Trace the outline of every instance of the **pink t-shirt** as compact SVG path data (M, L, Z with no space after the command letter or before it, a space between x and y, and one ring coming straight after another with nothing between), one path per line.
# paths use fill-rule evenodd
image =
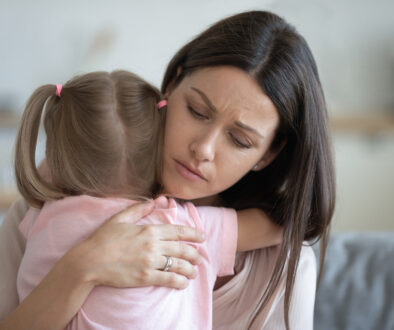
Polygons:
M187 289L181 290L159 287L130 288L124 289L102 286L94 288L77 314L69 324L67 329L212 329L212 293L216 277L233 274L237 241L237 221L236 212L231 209L208 207L195 207L190 203L178 204L175 200L160 197L155 200L156 208L150 215L140 220L137 224L182 224L200 229L206 233L207 239L202 243L188 243L197 249L202 258L202 263L198 266L196 279L190 280ZM26 250L20 266L17 278L17 286L20 302L26 297L65 253L72 247L87 238L92 232L112 215L135 203L127 199L101 198L86 196L70 197L54 202L47 202L41 210L31 207L20 225L20 229L27 239Z

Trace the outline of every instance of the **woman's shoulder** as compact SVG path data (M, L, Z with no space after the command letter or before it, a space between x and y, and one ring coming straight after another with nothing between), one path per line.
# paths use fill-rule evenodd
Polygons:
M274 265L280 253L281 248L279 244L274 246L252 251L254 253L245 253L239 254L244 256L243 259L245 259L245 256L252 257L257 260L263 260L262 263L266 265L268 261ZM303 241L301 249L298 264L298 269L316 269L316 259L314 251L311 245L307 241Z
M1 224L0 237L0 244L4 242L10 235L14 237L13 232L19 234L19 230L18 228L21 222L29 209L29 205L27 203L24 199L19 199L13 203L7 211L5 215Z
M25 216L29 208L29 206L24 199L19 199L13 203L6 213L2 222L0 230L0 244L2 248L6 249L5 245L9 243L13 245L17 245L24 250L25 239L19 230L19 226L21 222Z
M13 202L13 203L8 209L4 217L3 221L4 225L6 223L10 223L10 222L14 223L18 226L20 222L21 222L29 207L29 206L25 199L21 198L17 200Z
M21 199L12 204L4 218L0 230L0 311L0 319L4 318L7 315L18 305L18 297L16 289L16 281L17 273L25 248L26 240L19 229L19 225L26 213L29 207L25 200Z
M19 225L25 216L29 208L29 206L24 199L19 199L13 203L6 213L2 222L0 229L0 251L5 254L18 257L23 254L26 242L25 238L22 234L19 229Z

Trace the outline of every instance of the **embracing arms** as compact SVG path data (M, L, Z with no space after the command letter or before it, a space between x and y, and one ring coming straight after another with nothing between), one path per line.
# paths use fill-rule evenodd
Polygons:
M17 308L16 281L16 273L24 251L24 241L18 247L18 256L6 255L14 253L11 246L4 250L0 258L0 262L10 260L15 264L11 275L4 276L4 266L0 271L3 284L7 285L11 282L12 289L4 291L5 285L1 286L0 306L6 306L0 310L0 329L61 329L67 324L79 309L95 285L106 285L118 287L136 287L154 285L183 288L187 285L188 279L195 276L194 264L198 263L199 255L193 247L177 240L196 242L202 242L201 233L189 227L170 225L160 225L138 226L133 224L151 211L152 205L146 204L137 204L112 217L87 240L71 249L54 267L25 300ZM277 237L271 227L269 219L259 210L246 210L239 213L240 249L250 249L277 244ZM20 234L17 228L27 209L26 203L22 211L7 214L0 232L0 237L12 242ZM174 263L170 272L161 272L166 260L166 255L172 255ZM9 304L10 294L15 301ZM7 228L8 224L14 227L11 231Z
M105 224L98 228L90 238L70 250L53 268L25 300L17 308L17 302L7 302L11 294L15 301L16 287L17 266L10 274L4 275L5 269L0 269L1 279L5 281L1 286L0 309L0 329L62 329L71 319L79 309L94 286L98 284L119 287L137 287L153 285L166 286L176 288L184 288L187 284L187 278L193 278L195 274L194 264L198 262L199 256L196 250L188 244L176 241L179 240L197 242L203 241L201 233L189 227L165 225L138 226L133 224L151 211L153 205L147 203L134 205L109 219ZM20 220L16 221L13 214L8 213L0 230L0 238L9 237L11 241L19 234L16 230ZM20 251L19 256L12 258L11 246L2 252L0 263L11 259L18 267L24 251ZM165 254L174 256L174 264L170 272L161 272L166 260ZM11 283L11 290L6 289L6 295L2 290ZM15 227L12 231L6 224L11 224ZM17 215L23 217L27 207L22 214ZM23 245L19 250L25 250Z

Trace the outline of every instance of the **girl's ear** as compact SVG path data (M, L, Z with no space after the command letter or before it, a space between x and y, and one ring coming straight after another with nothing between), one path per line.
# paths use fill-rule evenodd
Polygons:
M176 75L173 79L168 85L166 89L165 94L164 93L165 98L169 98L168 97L172 92L176 86L176 82L179 76L181 75L182 71L182 67L180 66L178 66Z
M252 171L259 171L263 169L271 163L278 155L283 149L285 146L287 142L287 140L283 140L283 141L280 145L280 146L274 149L270 148L263 156L255 165L252 169Z

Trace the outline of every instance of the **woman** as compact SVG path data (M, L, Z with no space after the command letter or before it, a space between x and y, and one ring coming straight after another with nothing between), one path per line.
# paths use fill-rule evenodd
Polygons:
M276 15L265 12L248 12L227 18L214 25L182 48L170 62L163 81L162 90L168 98L168 109L165 132L163 181L167 191L176 197L207 205L222 205L239 209L258 207L265 211L273 220L284 227L283 243L279 246L237 256L236 275L232 278L218 279L214 296L214 328L289 328L300 329L312 328L315 281L314 257L310 247L302 247L304 240L323 239L324 246L334 206L335 185L328 130L327 113L315 63L306 42L294 29ZM197 252L189 246L171 240L199 240L199 234L190 228L150 226L138 227L131 223L150 211L149 206L140 204L110 219L91 237L65 255L30 296L3 321L2 328L63 328L72 317L95 285L129 286L162 285L181 288L187 285L186 277L192 278L195 274L191 263L197 263ZM24 243L15 229L26 211L22 201L10 211L4 222L0 236L2 272L7 269L1 289L2 297L15 297L15 287L9 283L14 279L24 248ZM1 302L1 317L5 317L16 306L16 302ZM169 272L157 271L163 269L167 260L166 256L173 256L174 263Z

